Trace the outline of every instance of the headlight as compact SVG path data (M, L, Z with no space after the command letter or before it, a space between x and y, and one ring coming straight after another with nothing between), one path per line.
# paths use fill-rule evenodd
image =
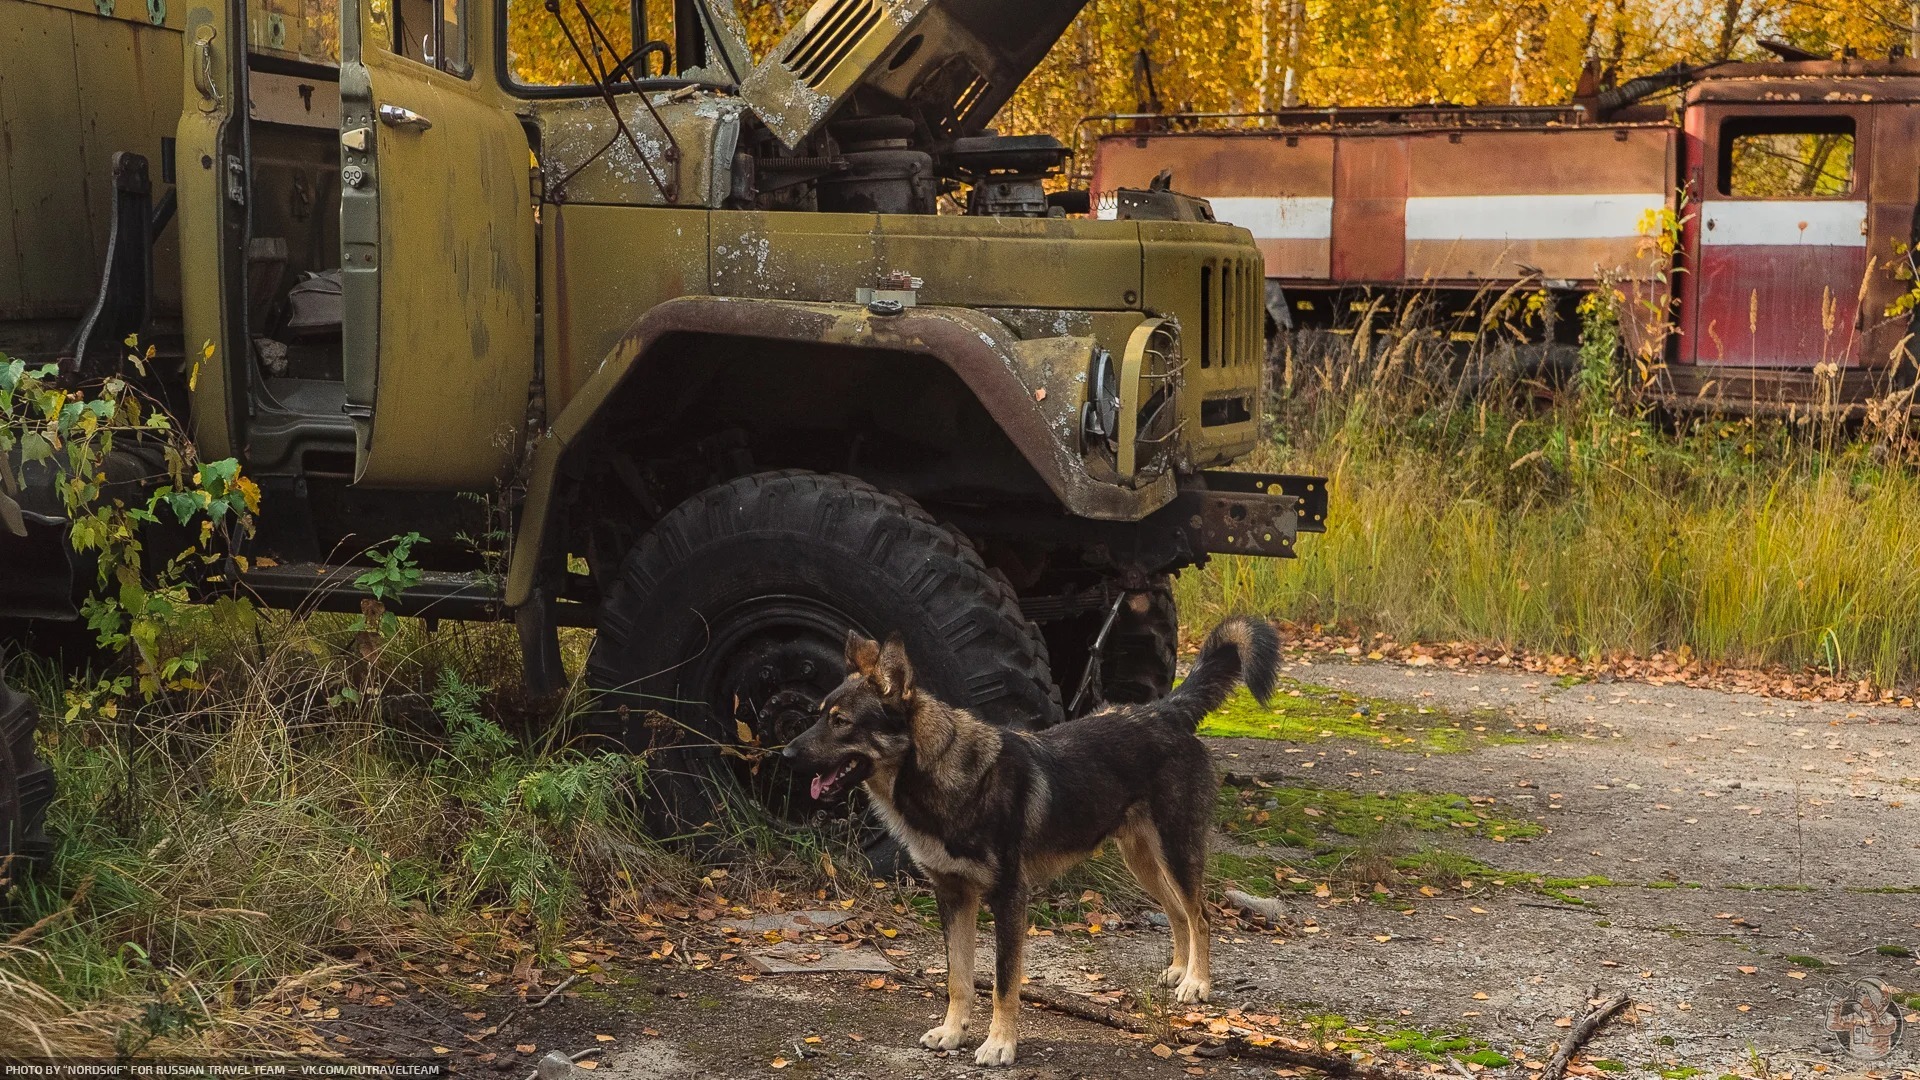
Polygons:
M1088 380L1088 399L1083 408L1082 434L1085 449L1091 449L1096 443L1105 445L1110 452L1114 449L1120 403L1117 372L1110 352L1103 348L1095 348Z

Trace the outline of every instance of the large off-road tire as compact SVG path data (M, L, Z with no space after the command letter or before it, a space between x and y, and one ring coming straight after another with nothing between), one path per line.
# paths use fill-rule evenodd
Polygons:
M32 699L0 681L0 893L21 877L25 868L45 858L52 848L43 830L46 811L55 791L51 771L36 755L34 741L39 713Z
M1102 652L1099 671L1091 692L1080 702L1079 713L1084 714L1107 704L1125 704L1157 700L1171 691L1176 668L1179 625L1177 607L1169 575L1156 575L1145 590L1129 593L1121 604ZM1046 624L1045 633L1069 706L1081 683L1092 644L1105 617L1105 612L1095 612Z
M752 800L774 821L804 822L847 810L813 803L805 783L772 752L812 723L805 710L778 702L816 701L845 677L844 644L849 628L877 639L896 633L903 638L919 684L949 703L967 707L994 723L1039 729L1061 719L1060 693L1052 680L1043 639L1004 580L988 571L974 551L910 501L846 476L781 471L744 477L699 493L664 516L629 551L601 605L599 634L588 660L588 682L598 693L599 726L647 757L646 803L653 826L669 837L697 836L728 820L727 807ZM861 840L882 873L901 868L897 849L872 829Z

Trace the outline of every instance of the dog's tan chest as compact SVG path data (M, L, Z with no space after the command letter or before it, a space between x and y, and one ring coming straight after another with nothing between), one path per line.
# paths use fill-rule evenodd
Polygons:
M952 855L942 840L912 826L901 817L892 801L894 774L889 770L869 777L866 785L881 818L891 834L906 848L916 864L929 873L958 876L984 887L993 880L993 867L989 864Z

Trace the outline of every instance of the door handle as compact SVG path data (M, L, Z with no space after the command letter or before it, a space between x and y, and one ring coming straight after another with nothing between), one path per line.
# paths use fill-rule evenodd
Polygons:
M432 125L428 119L404 107L384 103L378 106L377 115L381 122L392 127L410 127L419 131L430 129Z
M195 56L193 63L193 74L197 90L210 105L212 111L217 111L223 103L223 96L216 77L213 44L216 32L212 27L202 25L197 31L194 38Z

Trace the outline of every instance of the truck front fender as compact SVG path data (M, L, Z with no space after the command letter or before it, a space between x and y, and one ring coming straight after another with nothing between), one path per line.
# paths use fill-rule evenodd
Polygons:
M985 409L1069 515L1100 520L1137 521L1174 498L1176 484L1170 472L1130 485L1092 475L1079 451L1079 428L1091 338L1017 339L1003 323L979 312L959 308L910 307L898 314L876 314L863 305L686 296L658 305L634 322L532 448L525 496L509 568L506 603L516 608L532 597L538 566L553 536L563 462L571 450L592 440L596 425L618 421L610 414L623 384L661 371L680 350L660 347L668 338L722 337L765 341L772 354L783 344L827 345L871 355L888 353L926 356L950 369Z

